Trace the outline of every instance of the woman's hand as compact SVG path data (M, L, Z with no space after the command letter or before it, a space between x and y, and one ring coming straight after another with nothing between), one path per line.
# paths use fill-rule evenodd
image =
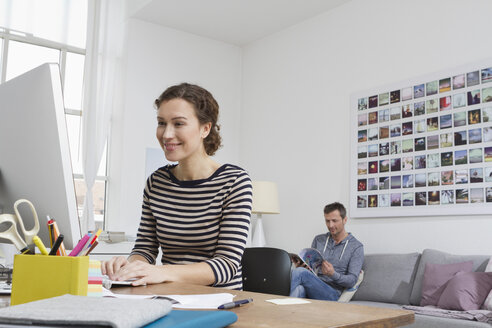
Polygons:
M130 263L125 257L121 256L116 256L118 257L114 257L108 261L105 261L101 262L101 270L103 275L107 275L111 280L115 280L114 277L115 273L119 271L121 267L122 268Z
M165 274L165 266L158 266L137 260L120 267L118 271L114 273L112 280L124 281L125 280L135 279L132 283L133 286L137 286L141 285L161 283L167 281Z

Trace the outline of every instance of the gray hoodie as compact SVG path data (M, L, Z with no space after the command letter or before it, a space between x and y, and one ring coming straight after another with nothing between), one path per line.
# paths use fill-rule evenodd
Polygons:
M338 244L336 246L333 238L329 238L331 233L328 233L317 235L314 239L311 247L317 249L323 255L324 259L331 263L335 269L335 273L331 277L327 275L318 274L319 278L333 287L341 291L347 288L353 287L357 281L364 259L364 255L363 244L356 239L351 233L343 240Z

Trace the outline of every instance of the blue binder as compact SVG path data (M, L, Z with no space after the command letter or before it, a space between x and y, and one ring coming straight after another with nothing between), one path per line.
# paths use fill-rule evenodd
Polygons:
M173 310L163 317L143 327L146 328L166 328L170 327L177 328L194 328L198 327L203 328L220 328L225 327L237 321L237 316L234 312L221 310L204 311L188 310Z

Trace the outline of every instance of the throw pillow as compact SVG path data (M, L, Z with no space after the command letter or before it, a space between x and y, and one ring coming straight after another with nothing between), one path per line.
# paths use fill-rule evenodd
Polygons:
M363 279L364 275L364 271L362 269L359 275L356 283L353 287L345 289L340 296L338 300L338 302L344 302L346 303L350 301L360 285Z
M482 306L482 309L492 311L492 290L491 290L485 300ZM489 261L485 270L485 272L492 272L492 257Z
M469 272L465 273L459 273L449 280L438 301L437 306L444 309L464 311L473 310L478 310L482 304L492 288L492 272Z
M440 264L426 263L422 285L421 306L432 305L437 305L439 299L448 281L459 272L471 272L473 267L473 261L467 261L467 262L448 264Z

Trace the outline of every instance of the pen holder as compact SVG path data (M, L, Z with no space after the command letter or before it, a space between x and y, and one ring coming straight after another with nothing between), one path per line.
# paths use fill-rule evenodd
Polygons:
M12 282L11 305L15 305L66 294L79 295L87 296L88 280L89 256L74 257L62 256L32 255L23 255L19 254L14 256L14 262Z

